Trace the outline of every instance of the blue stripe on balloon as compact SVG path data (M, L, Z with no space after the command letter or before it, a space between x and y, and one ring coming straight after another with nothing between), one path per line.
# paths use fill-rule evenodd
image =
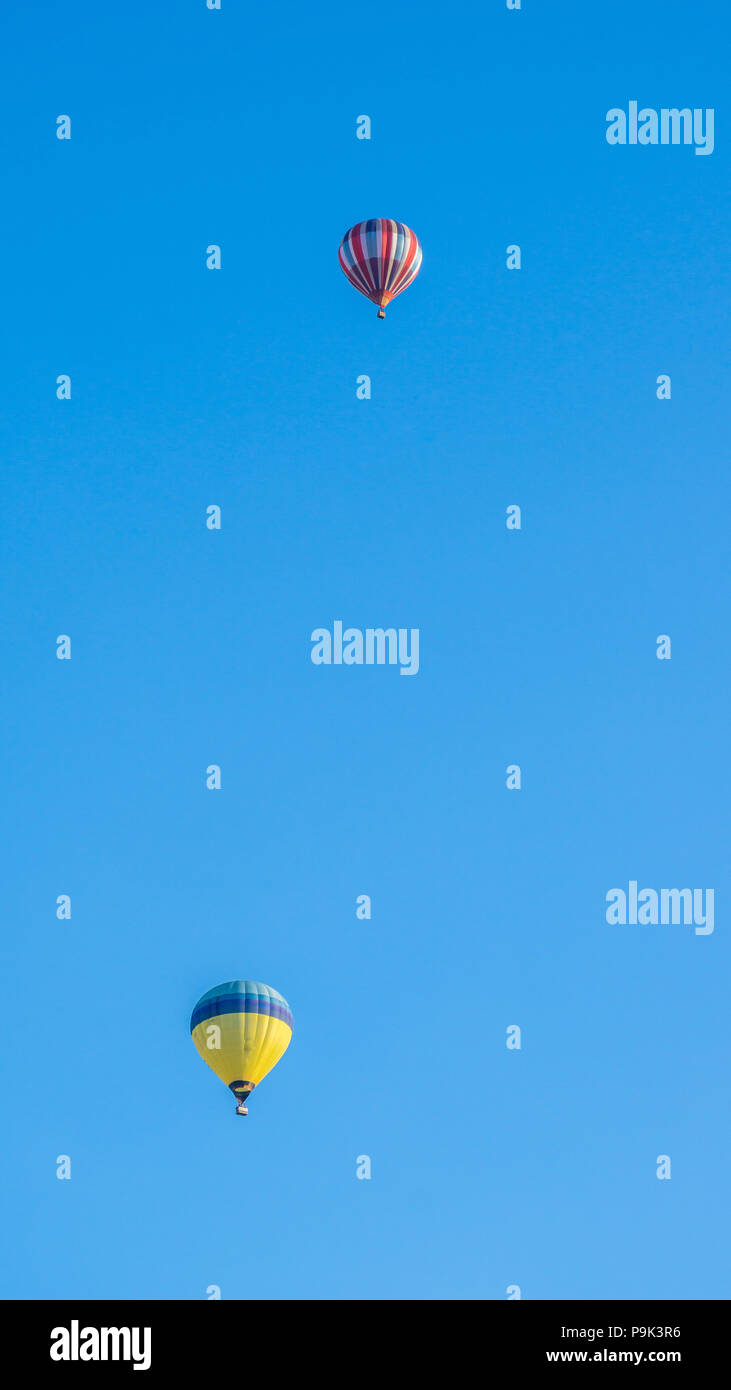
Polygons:
M220 995L200 1002L193 1011L190 1027L192 1032L199 1023L220 1015L242 1012L266 1015L280 1019L293 1029L293 1016L285 1004L266 996L238 995Z

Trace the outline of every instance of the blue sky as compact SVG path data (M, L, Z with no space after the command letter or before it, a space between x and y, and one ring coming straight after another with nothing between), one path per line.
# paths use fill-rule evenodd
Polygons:
M6 990L5 1297L202 1298L214 1283L225 1298L503 1298L512 1283L528 1298L728 1298L729 1019L728 1014L728 290L727 15L714 3L558 3L426 5L394 26L391 7L159 3L14 6L6 18L3 410L2 414L6 780L3 961ZM205 989L240 976L280 989L295 1013L294 1041L242 1120L189 1041L189 1011ZM381 322L338 270L337 245L348 225L368 216L392 216L415 228L425 250L422 273ZM419 627L421 671L312 666L309 633L340 618L348 625ZM715 888L716 929L608 927L604 894L633 878L648 886ZM629 103L716 109L716 149L608 147L605 112ZM222 245L223 270L204 270L208 244ZM72 895L72 921L56 921L57 894ZM72 661L55 660L57 634L72 636ZM221 765L222 791L205 790L205 768ZM672 400L656 400L657 374L672 375ZM72 116L71 142L54 138L58 114ZM371 115L372 140L355 140L356 116ZM656 636L671 635L672 661L655 659ZM71 1182L55 1179L57 1154L71 1155ZM522 531L505 530L508 505L522 506ZM220 534L204 527L209 504L222 506ZM506 791L505 768L522 767L521 792ZM523 269L504 268L509 244L521 244ZM71 375L72 400L55 399L58 374ZM372 376L372 400L355 399L359 374ZM671 1182L654 1176L659 1153L672 1158ZM521 1025L522 1050L505 1049L508 1025ZM372 921L354 915L361 893L372 895ZM360 1154L371 1156L372 1180L355 1179Z

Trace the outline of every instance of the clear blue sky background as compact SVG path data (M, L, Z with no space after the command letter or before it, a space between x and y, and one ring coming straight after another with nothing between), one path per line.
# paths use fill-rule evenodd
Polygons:
M12 1297L202 1297L216 1283L225 1298L502 1298L512 1283L528 1298L729 1297L728 448L728 13L718 0L537 3L511 14L500 0L397 12L390 5L186 3L49 4L12 5L5 15L2 420L5 652L4 1000L6 1041L3 1292ZM295 1013L295 1040L242 1119L189 1040L189 1011L203 991L234 976L264 980L284 993ZM347 226L371 215L405 220L423 241L423 272L381 322L339 271L336 248ZM313 667L309 633L334 621L420 628L421 672ZM604 893L628 883L716 889L716 932L607 926ZM716 108L716 150L608 147L605 112L628 103ZM203 268L210 242L222 244L222 272ZM505 530L505 507L522 505L523 531ZM222 765L221 793L205 791L205 767ZM72 662L55 660L57 634L72 635ZM507 764L522 765L523 790L505 790ZM523 270L505 270L506 245L523 247ZM72 895L72 922L56 921L57 894ZM672 662L655 659L656 635L672 636ZM72 142L55 139L57 114L72 116ZM56 376L72 375L72 401L56 401ZM523 1027L523 1051L505 1050L508 1025ZM204 527L210 503L224 510L220 535ZM355 140L356 116L372 116L372 141ZM672 401L656 400L657 374L672 375ZM372 375L372 400L355 400L358 374ZM354 916L359 893L372 894L372 921ZM59 1153L72 1156L72 1181L55 1179ZM372 1158L372 1181L355 1179L359 1154ZM661 1153L672 1157L672 1181L654 1176Z

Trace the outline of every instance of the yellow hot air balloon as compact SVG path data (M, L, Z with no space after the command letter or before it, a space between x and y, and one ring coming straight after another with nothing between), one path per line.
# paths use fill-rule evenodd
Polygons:
M278 1062L292 1038L293 1020L289 1006L283 996L267 985L248 980L223 983L204 994L195 1006L191 1018L191 1033L197 1052L233 1093L237 1100L236 1113L242 1115L249 1113L245 1101L254 1088Z

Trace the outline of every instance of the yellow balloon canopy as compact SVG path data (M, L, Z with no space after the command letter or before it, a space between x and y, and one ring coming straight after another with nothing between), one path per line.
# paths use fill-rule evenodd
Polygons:
M196 1049L207 1064L229 1088L237 1099L237 1113L247 1115L246 1099L254 1088L278 1062L292 1038L293 1018L286 1000L274 989L258 982L237 980L224 983L205 993L195 1006L191 1018L191 1033Z

